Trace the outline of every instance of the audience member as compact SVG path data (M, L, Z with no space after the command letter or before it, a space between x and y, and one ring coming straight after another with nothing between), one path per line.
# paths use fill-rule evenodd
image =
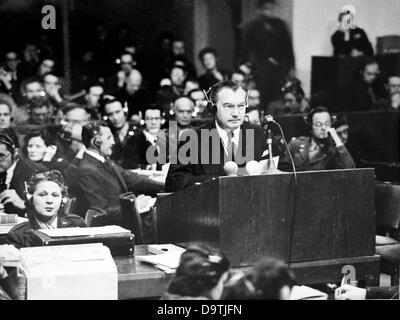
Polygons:
M254 125L261 125L260 112L258 108L249 106L246 110L246 114L247 122Z
M28 122L29 116L29 104L32 100L37 99L43 99L46 95L42 81L36 77L24 79L21 85L21 91L23 98L23 104L18 107L15 114L14 123L17 125Z
M220 300L223 290L224 283L228 277L228 272L230 267L230 263L227 257L221 252L212 250L204 245L192 245L181 255L180 262L175 274L169 285L167 292L161 298L161 300Z
M40 62L38 70L37 75L43 79L43 78L46 74L51 73L54 71L55 66L55 62L54 60L49 58L45 58Z
M309 111L309 106L308 102L305 98L305 94L301 86L300 82L296 79L287 82L281 89L281 99L277 101L271 103L268 108L267 113L276 116L285 115L300 114L305 113Z
M89 114L91 119L94 120L101 120L100 101L104 92L103 85L99 82L95 82L87 85L85 92L86 92L83 98L82 104L86 109Z
M310 137L304 137L292 138L289 144L289 148L293 158L296 170L301 171L321 170L342 169L347 169L354 168L355 164L350 154L335 130L332 126L333 120L331 115L327 109L323 107L317 107L309 112L307 116L307 126L310 133ZM287 154L280 161L280 170L291 170L290 160Z
M24 47L23 49L22 60L20 64L20 70L21 78L25 79L26 78L32 77L37 73L39 64L39 55L40 51L37 46L33 43L31 42L27 42Z
M39 173L32 176L28 183L26 190L26 209L29 221L17 225L8 232L8 243L13 245L18 248L25 247L30 247L32 244L32 235L30 231L42 229L52 229L72 227L85 227L86 225L83 219L78 216L70 214L66 216L63 210L63 206L66 202L68 198L67 188L63 180L61 173L57 171L48 171L50 172Z
M20 78L19 68L18 68L20 61L16 52L12 51L6 52L4 67L2 65L0 68L0 92L8 94L17 99L19 83L21 79Z
M103 121L94 121L83 126L82 131L82 141L86 148L82 158L77 166L77 175L80 191L78 199L82 212L87 212L88 209L99 209L104 210L105 215L98 219L96 225L120 224L122 218L121 207L119 197L128 191L153 195L162 190L162 183L147 177L123 169L108 159L112 153L112 148L115 144L113 135L107 124Z
M379 107L385 110L394 111L399 111L400 109L400 76L395 75L390 77L389 77L385 86L387 93L386 97L379 102L378 103Z
M249 98L248 104L249 102L249 107L256 108L260 108L260 94L259 90L255 89L249 89L249 95L248 100Z
M0 129L10 129L12 125L13 119L15 115L17 108L17 106L11 96L1 93L0 94Z
M243 273L239 273L233 276L226 282L224 292L222 298L224 300L289 300L292 288L296 283L295 277L284 262L273 258L266 258L258 262L254 267Z
M206 47L199 52L198 57L202 65L206 72L198 78L200 87L203 90L209 90L210 87L219 82L228 79L227 71L219 70L217 64L218 58L218 54L215 49L210 47Z
M236 69L231 75L230 80L235 83L239 85L245 85L246 76L244 72L239 69Z
M114 75L109 79L106 87L108 92L114 93L123 88L125 84L126 79L132 71L136 66L136 61L133 54L129 52L123 52L116 61L120 68L115 75Z
M121 102L117 100L111 96L107 96L104 100L104 115L103 119L106 119L114 136L115 144L113 148L112 157L113 160L120 164L123 159L123 152L126 147L128 141L133 135L137 134L137 126L130 122L128 122L127 116L128 110L122 106Z
M25 204L21 197L17 194L16 190L11 188L11 183L14 178L15 180L14 173L18 160L18 150L12 138L4 133L0 133L0 174L2 182L0 188L0 211L3 211L7 213L16 213L22 216L24 213L25 208Z
M385 98L385 89L379 77L380 71L379 65L377 61L371 58L366 58L362 63L358 73L352 84L348 88L346 93L348 104L345 111L369 111L375 109L379 103L379 101Z
M163 115L161 107L157 105L151 104L145 108L144 115L144 127L142 131L134 135L128 139L122 152L122 157L121 162L123 167L127 169L136 169L138 168L145 169L149 167L155 167L160 169L160 163L151 163L147 156L147 151L151 146L157 148L157 154L160 155L160 152L165 152L166 148L166 138L165 133L161 128L163 119L162 115Z
M133 69L130 73L126 78L124 87L115 95L123 104L127 103L128 109L128 116L129 120L134 115L134 119L138 121L140 119L139 112L143 113L143 107L149 103L151 99L149 92L144 88L142 75L137 69Z
M338 29L331 37L331 41L333 48L334 52L334 56L351 56L355 57L363 55L373 56L373 49L367 35L364 30L356 26L355 22L356 10L354 6L350 5L345 5L341 10L338 17Z
M178 134L179 136L181 131L191 127L191 125L193 114L195 110L194 106L194 102L189 98L185 97L182 97L177 99L174 103L173 110L175 116L174 118L177 124L178 130Z
M51 107L51 114L55 115L60 108L62 107L64 100L61 93L61 81L60 77L52 73L48 73L43 76L44 83L44 90L49 99Z
M44 130L35 130L27 134L24 138L24 144L22 148L22 153L15 167L14 172L9 188L15 190L18 195L21 199L24 197L25 187L25 182L27 182L33 174L48 171L52 169L62 169L63 159L56 157L57 149L51 136Z

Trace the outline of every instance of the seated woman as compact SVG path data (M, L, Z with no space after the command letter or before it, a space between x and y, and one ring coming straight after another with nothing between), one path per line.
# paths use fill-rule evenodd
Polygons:
M22 155L15 166L13 177L10 183L10 189L14 189L19 196L23 199L25 188L24 182L29 180L32 175L36 173L48 171L52 169L61 169L60 164L53 160L58 148L53 144L47 132L43 130L38 131L36 130L31 132L24 137L24 144L22 148Z
M226 256L221 252L213 251L206 247L197 245L188 247L186 251L181 256L180 263L175 275L170 284L168 290L160 300L219 300L223 291L223 285L228 276L228 272L230 267L230 263Z
M33 175L28 183L26 193L26 206L28 221L23 223L19 224L9 231L8 236L8 243L13 245L18 248L31 246L32 240L30 230L63 228L70 227L86 227L84 220L78 216L72 215L64 215L63 206L66 201L68 196L67 192L67 188L64 184L63 177L59 171L54 170Z
M295 277L284 262L273 258L266 258L244 273L239 273L231 277L226 283L223 295L223 300L289 300L292 288L296 283Z

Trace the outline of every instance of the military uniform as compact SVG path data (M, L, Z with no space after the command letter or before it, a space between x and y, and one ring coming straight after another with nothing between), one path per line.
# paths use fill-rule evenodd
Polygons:
M310 160L309 156L311 143L311 137L293 137L289 144L289 147L295 164L296 170L301 171L326 170L355 168L355 164L347 149L344 145L338 147L328 144L320 148L314 156ZM280 161L279 169L285 171L291 171L291 166L290 159L286 154Z
M8 243L13 245L18 248L25 247L30 247L32 243L32 236L31 231L40 229L40 227L36 221L37 220L32 219L32 220L25 222L19 224L10 230L7 236ZM86 222L80 217L72 214L66 216L58 217L57 228L80 227L86 227Z

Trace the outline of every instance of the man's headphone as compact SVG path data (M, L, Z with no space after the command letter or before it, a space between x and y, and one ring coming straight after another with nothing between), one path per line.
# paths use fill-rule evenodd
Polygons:
M215 115L217 111L217 107L216 103L211 100L208 95L212 95L213 91L216 88L214 87L220 83L217 83L209 88L208 91L202 90L207 102L206 110L211 114ZM250 90L246 90L246 105L248 105L249 91Z
M9 147L12 155L14 157L16 149L16 146L14 140L8 135L4 133L0 132L0 143L4 144Z
M157 105L153 108L149 107L145 109L146 110L142 113L141 111L139 114L141 118L141 120L139 122L140 125L144 127L145 125L145 119L143 118L145 115L146 111L150 109L151 110L160 110L161 122L160 122L162 127L166 122L166 115L165 111L162 110L160 106L159 108Z
M125 101L124 105L123 103L122 111L124 112L125 116L128 116L128 112L129 110L128 106L128 102ZM107 105L113 103L117 101L120 102L120 101L116 99L114 100L107 101ZM108 116L105 114L104 114L103 119L105 121L109 121ZM105 106L104 104L104 113L105 113L106 104Z
M91 122L90 122L83 126L82 130L85 130L89 135L91 139L94 146L95 147L99 150L103 143L103 142L101 138L98 137L99 131L95 124Z

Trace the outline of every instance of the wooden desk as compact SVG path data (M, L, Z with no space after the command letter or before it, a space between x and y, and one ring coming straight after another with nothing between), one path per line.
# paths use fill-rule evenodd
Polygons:
M342 278L341 269L346 265L354 265L356 272L356 279L359 281L364 281L367 286L375 286L379 285L379 256L369 256L309 262L293 263L290 267L296 275L299 284L303 284L307 285L334 282L340 282ZM118 271L118 296L120 300L128 299L149 298L155 298L161 296L166 290L172 275L164 272L156 268L142 262L136 260L135 257L116 257L115 260ZM140 255L147 254L147 246L143 245L139 246L135 246L135 254ZM242 271L248 268L241 268Z

